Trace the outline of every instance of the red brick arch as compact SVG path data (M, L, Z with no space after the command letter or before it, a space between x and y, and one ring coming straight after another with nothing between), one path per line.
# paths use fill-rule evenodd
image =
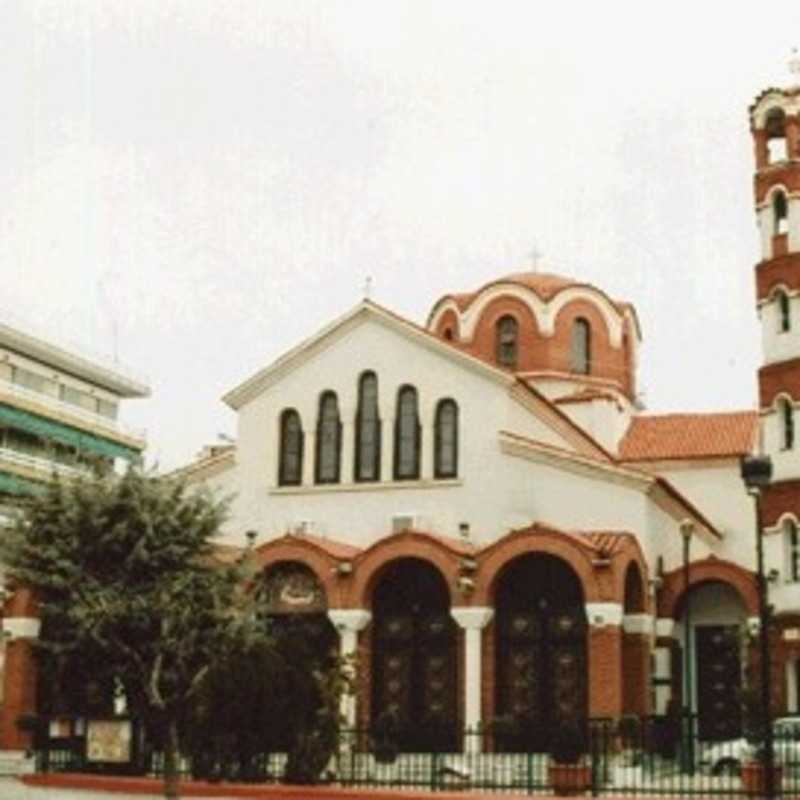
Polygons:
M325 590L328 607L333 608L345 607L346 587L349 581L347 577L338 575L337 566L341 562L312 541L299 537L288 535L267 543L256 550L254 556L255 567L260 574L279 563L292 562L301 563L313 572Z
M354 566L354 576L349 594L349 603L350 607L371 608L372 593L381 575L389 564L403 558L416 558L427 562L439 570L448 587L451 605L465 605L464 599L456 591L460 560L465 555L450 547L439 538L423 532L407 531L381 539L357 557Z
M471 602L481 606L493 606L498 579L505 567L518 557L533 554L543 554L555 556L568 564L579 578L584 593L584 603L609 600L607 588L603 587L595 574L592 562L593 551L568 534L538 526L533 526L526 529L512 532L480 553L476 589Z
M638 540L633 536L625 536L624 541L612 562L614 589L615 596L624 608L625 602L625 590L627 570L631 564L635 564L638 568L642 582L643 600L644 607L641 613L650 613L652 609L652 602L651 593L648 588L648 581L649 571Z
M749 616L758 616L758 594L755 574L731 562L711 556L703 560L690 563L689 573L689 589L694 588L704 583L715 581L725 583L737 591L746 609ZM658 599L658 616L675 618L679 615L684 593L684 573L681 566L664 575Z

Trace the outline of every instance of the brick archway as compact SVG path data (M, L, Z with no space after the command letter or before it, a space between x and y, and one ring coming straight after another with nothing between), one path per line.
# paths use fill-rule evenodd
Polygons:
M702 584L714 581L729 585L737 592L743 603L748 615L753 617L758 615L758 592L755 574L731 562L710 556L708 558L689 563L689 590ZM658 598L658 616L664 618L678 618L685 591L683 568L678 567L663 576L663 581Z
M261 574L274 565L284 562L298 562L309 568L313 572L325 591L329 608L347 607L347 592L348 579L339 573L339 564L348 561L348 551L344 549L339 553L335 553L310 537L288 534L280 538L269 542L256 549L254 559L256 570ZM350 548L354 554L358 552L355 548Z
M516 558L523 555L536 554L552 555L567 563L576 574L581 584L585 603L617 599L610 596L613 588L597 578L592 562L593 549L587 546L576 536L538 525L534 525L527 528L514 531L482 551L480 555L478 579L472 602L479 606L493 606L498 579L503 570Z
M451 542L427 533L415 531L405 531L380 540L362 553L356 558L353 580L349 595L350 606L369 609L371 605L372 594L381 574L389 564L403 558L416 558L430 563L439 570L449 589L451 606L464 605L464 601L456 592L461 558L473 555L473 548L467 544L456 541Z

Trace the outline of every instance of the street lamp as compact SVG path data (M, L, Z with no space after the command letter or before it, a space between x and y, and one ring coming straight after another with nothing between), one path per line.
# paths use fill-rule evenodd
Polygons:
M767 601L767 582L764 570L763 535L761 499L763 489L769 485L772 475L772 463L769 456L744 456L741 462L741 476L747 488L748 493L755 499L757 578L759 613L759 629L762 726L764 738L765 774L765 794L768 799L774 796L774 759L773 732L770 711L771 685L771 667L768 635L770 620L770 608Z
M683 648L684 676L683 709L684 741L684 769L689 775L694 775L694 749L692 717L692 700L693 696L691 650L691 621L690 576L689 567L691 538L694 532L694 523L690 520L683 520L680 525L680 530L683 541L683 567L684 601Z

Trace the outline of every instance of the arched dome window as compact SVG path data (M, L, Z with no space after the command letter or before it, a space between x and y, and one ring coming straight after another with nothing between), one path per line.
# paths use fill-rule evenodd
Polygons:
M518 324L516 319L508 314L499 319L496 325L496 357L498 364L506 367L515 368L517 364L518 354Z
M772 164L787 159L787 143L785 129L785 113L783 109L778 108L774 108L768 112L766 119L765 128L767 136L768 163Z
M573 372L580 374L589 374L591 370L591 330L589 322L583 318L577 318L574 322L572 327L571 342L571 368Z
M785 580L788 582L796 582L800 581L800 538L797 525L794 520L786 520L783 524L783 528L785 555Z
M778 191L774 195L772 203L773 215L773 235L779 235L784 234L788 232L788 208L786 195L782 191Z
M278 482L280 486L295 485L300 485L302 481L303 451L304 437L299 413L294 409L285 409L282 413L280 419L280 442Z
M775 295L777 305L778 319L778 332L788 332L791 328L791 316L790 299L788 295L785 291L779 290Z
M453 399L444 399L438 403L435 416L434 475L438 478L449 478L456 477L458 472L458 406Z
M355 478L356 482L376 481L380 479L381 430L381 421L379 416L378 397L378 380L376 374L372 371L363 373L359 381L358 394L358 407L356 417Z
M405 385L398 391L395 422L394 461L394 478L398 480L407 480L418 479L420 475L420 453L421 431L419 422L417 392L413 386Z
M340 478L341 428L337 396L333 391L326 391L320 396L316 436L316 460L315 483L337 483Z
M793 449L794 439L793 405L789 400L784 398L780 402L778 407L779 411L781 426L781 448L785 450Z

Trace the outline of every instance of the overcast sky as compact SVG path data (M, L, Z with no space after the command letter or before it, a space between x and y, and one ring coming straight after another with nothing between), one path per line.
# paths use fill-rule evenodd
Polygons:
M373 276L373 299L420 323L441 294L469 289L525 265L534 246L543 253L539 268L582 278L636 305L645 335L639 377L649 411L752 408L760 350L751 270L758 256L751 183L753 165L746 107L764 86L789 83L788 54L800 41L800 3L647 2L563 3L525 2L201 0L0 0L0 83L5 111L0 128L0 257L3 311L60 339L116 357L150 380L153 397L127 403L123 417L148 429L151 456L168 468L182 463L220 433L235 433L235 415L219 401L222 394L359 301L366 276Z

